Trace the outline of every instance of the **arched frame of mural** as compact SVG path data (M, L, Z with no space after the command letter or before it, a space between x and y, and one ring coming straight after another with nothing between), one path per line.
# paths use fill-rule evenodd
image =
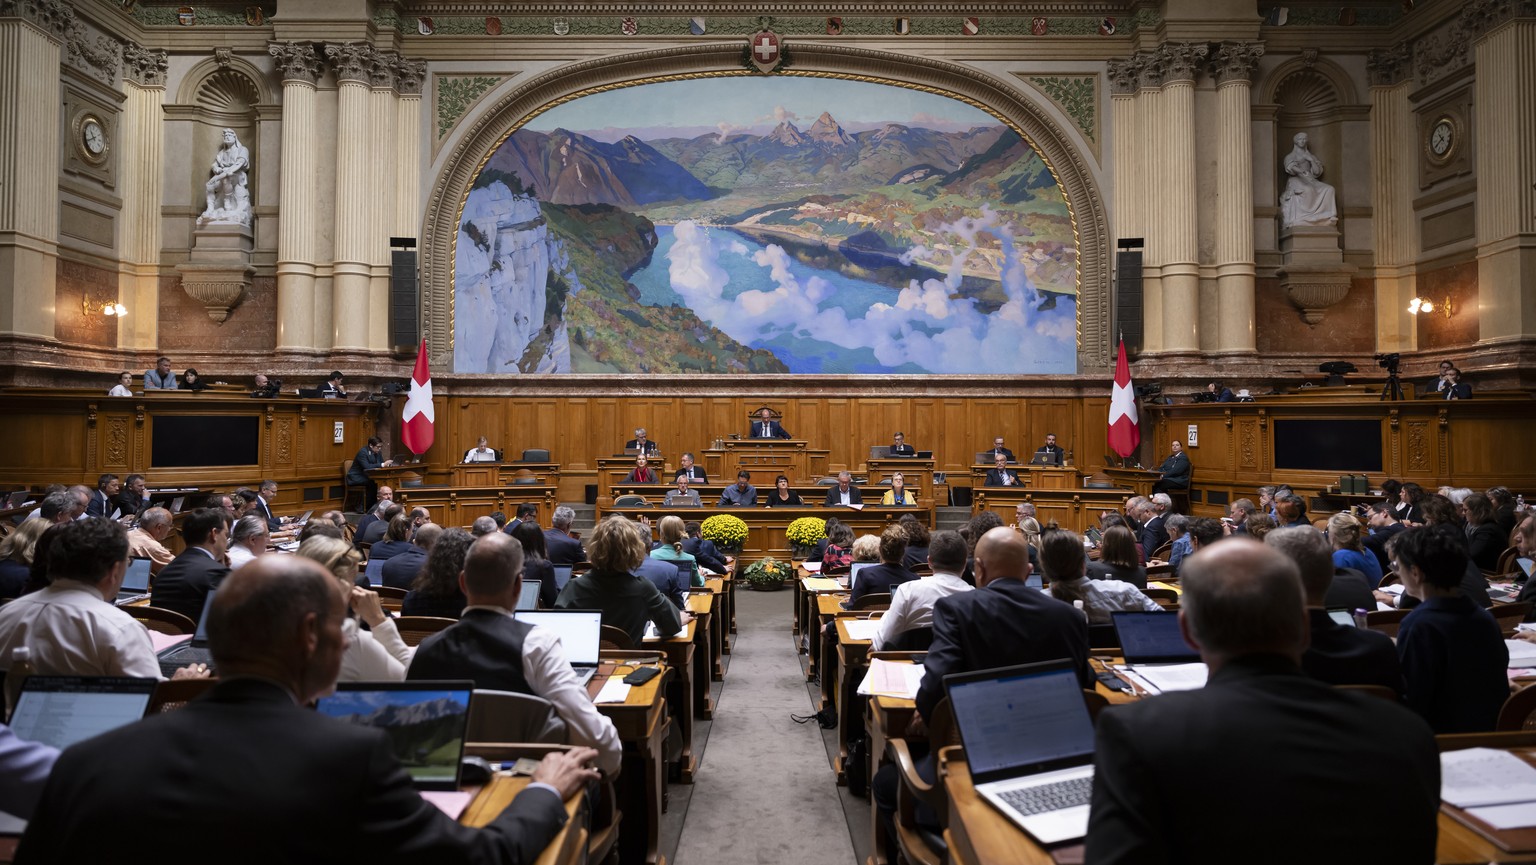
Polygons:
M742 70L742 45L733 43L650 51L565 66L533 78L494 101L484 104L447 154L428 194L423 227L421 325L431 348L431 363L438 369L452 369L454 248L463 206L474 178L502 142L534 115L594 90L684 78L754 74ZM848 78L909 87L965 101L1001 118L1031 145L1050 169L1067 201L1078 246L1078 372L1083 375L1107 369L1110 363L1109 241L1107 212L1087 161L1056 122L1021 93L985 75L955 64L852 47L794 44L790 74ZM927 376L931 378L1016 381L1016 376ZM595 383L610 376L562 373L559 379L578 378ZM701 376L676 376L676 384L696 389ZM667 377L650 377L647 388L668 387ZM740 376L722 375L701 378L736 379Z

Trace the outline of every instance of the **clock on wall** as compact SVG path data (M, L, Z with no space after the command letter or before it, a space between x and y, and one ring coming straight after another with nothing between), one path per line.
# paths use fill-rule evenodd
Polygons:
M1425 141L1426 156L1437 165L1447 163L1456 153L1460 145L1460 132L1459 125L1450 115L1442 115L1429 126Z
M110 146L110 140L107 127L99 117L90 113L81 113L75 120L74 146L79 156L91 165L100 165L105 162Z

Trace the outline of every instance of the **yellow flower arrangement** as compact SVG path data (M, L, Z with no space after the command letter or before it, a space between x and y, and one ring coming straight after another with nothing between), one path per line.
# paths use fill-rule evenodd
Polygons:
M700 526L700 536L724 547L737 548L747 539L748 525L736 516L728 514L716 514L705 519Z
M786 533L787 540L792 544L804 547L811 547L826 536L824 519L812 517L801 517L792 521L787 528Z

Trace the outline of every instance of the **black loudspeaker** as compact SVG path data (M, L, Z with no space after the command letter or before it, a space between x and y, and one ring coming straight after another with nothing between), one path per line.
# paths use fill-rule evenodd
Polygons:
M391 255L389 309L389 325L390 345L399 350L415 350L420 342L418 282L417 273L417 252L413 249L393 249Z
M1139 355L1143 345L1143 253L1141 249L1122 249L1116 254L1115 335L1123 335L1128 357L1133 358Z

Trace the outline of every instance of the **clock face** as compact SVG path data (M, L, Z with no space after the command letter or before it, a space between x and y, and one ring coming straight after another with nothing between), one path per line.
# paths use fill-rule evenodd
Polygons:
M85 122L82 127L82 138L86 150L93 155L99 155L106 150L106 134L101 124L92 118Z
M1455 143L1455 127L1448 118L1441 118L1431 128L1428 141L1430 152L1436 157L1445 158L1451 151Z

